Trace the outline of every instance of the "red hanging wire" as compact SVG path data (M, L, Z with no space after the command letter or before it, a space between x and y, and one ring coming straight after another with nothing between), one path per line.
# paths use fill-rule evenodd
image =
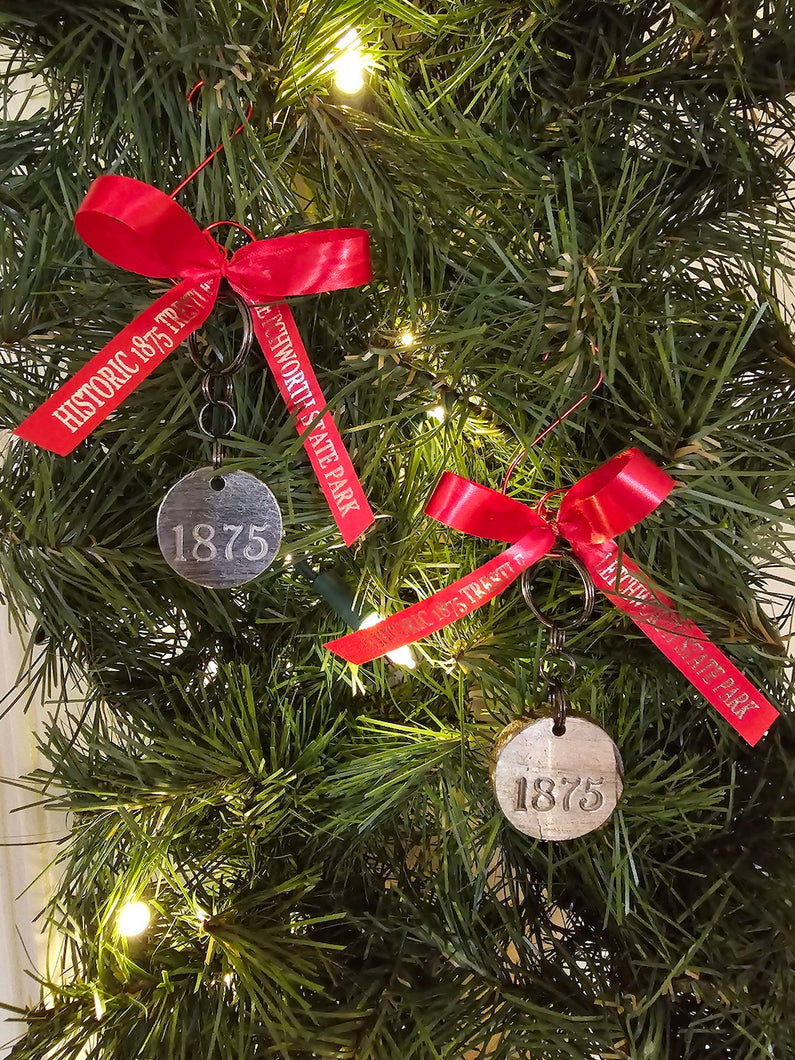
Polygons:
M215 157L225 149L225 144L221 143L170 193L170 198L174 199ZM231 135L230 140L238 135L244 130L250 119L253 111L253 102L250 102L244 120ZM192 103L196 94L204 85L204 80L200 80L195 84L186 97L188 104Z
M221 226L227 226L235 228L243 232L254 242L255 238L254 233L246 226L238 222L230 220L219 220L208 225L202 230L206 233L210 232L214 229Z
M591 389L583 394L567 409L549 425L543 429L527 448L521 448L510 464L503 483L502 492L506 494L512 476L516 469L524 458L529 450L536 446L555 430L579 408L590 399L593 394L598 390L603 381L603 374L600 370L597 379ZM594 353L598 353L597 347L593 347ZM544 361L548 358L549 354L545 354Z

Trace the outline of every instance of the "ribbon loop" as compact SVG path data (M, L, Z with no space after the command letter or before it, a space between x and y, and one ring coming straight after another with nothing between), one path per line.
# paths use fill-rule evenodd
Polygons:
M533 510L516 500L485 486L473 482L450 472L444 472L425 508L425 514L437 521L469 535L514 544L532 529L542 528L546 525L544 520Z
M618 455L585 476L566 491L557 518L557 524L560 531L570 542L597 543L610 540L632 528L648 516L661 504L674 488L674 480L634 447Z
M229 280L233 287L243 287L248 298L258 301L273 301L296 295L310 295L360 286L370 281L372 275L368 247L368 234L363 229L317 230L275 237L250 243L237 250L230 261Z
M157 278L185 277L190 273L219 269L223 258L223 252L213 239L202 231L187 211L162 191L141 181L121 175L104 175L93 182L75 215L75 227L82 240L104 259L126 271Z
M327 405L288 306L281 301L288 296L314 294L362 285L372 278L367 232L360 229L318 230L252 242L229 255L209 233L220 221L203 231L183 208L158 188L126 176L106 175L95 179L77 213L74 222L81 238L102 257L121 268L146 276L179 279L180 283L141 314L16 429L15 434L61 455L68 455L167 356L208 318L223 278L252 307L253 327L290 412L296 411L297 430L306 435L304 445L332 513L346 543L350 544L375 520L331 414L322 411Z
M532 509L493 490L450 473L444 473L425 510L430 517L467 534L511 543L511 548L448 587L377 624L326 643L326 647L349 662L360 664L423 638L484 605L553 548L559 535L567 539L574 553L589 571L597 587L650 638L749 744L756 744L779 714L695 624L681 618L668 598L650 589L635 564L622 557L613 538L640 522L662 504L673 488L675 481L637 449L629 449L603 464L566 491L556 516Z

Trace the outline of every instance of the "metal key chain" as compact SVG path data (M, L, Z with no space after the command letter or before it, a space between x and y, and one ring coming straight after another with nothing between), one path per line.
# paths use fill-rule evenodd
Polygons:
M198 415L198 426L202 433L213 440L213 466L216 470L220 467L224 453L222 439L231 433L237 425L237 414L232 404L233 392L233 376L243 368L249 356L253 340L253 331L250 310L245 301L235 292L230 290L229 295L239 310L243 323L243 334L240 345L235 356L229 364L223 365L210 355L202 357L196 333L190 334L186 344L193 363L204 373L201 386L205 402ZM227 417L223 427L219 429L219 419L223 416Z
M223 471L224 448L223 441L236 427L237 417L233 403L233 377L245 364L252 346L253 331L249 307L241 297L231 290L227 293L234 301L243 318L243 337L234 358L226 365L201 354L195 334L191 334L187 344L192 361L204 373L201 385L205 402L198 415L198 427L212 442L212 465L187 474L169 490L159 508L157 520L158 543L164 558L180 576L200 585L215 588L230 588L246 583L259 575L273 563L282 539L282 518L276 499L267 485L246 471Z
M592 614L596 591L588 570L573 553L560 551L548 556L571 565L582 579L583 601L578 613L565 624L552 619L537 605L532 592L533 571L525 571L521 583L523 598L536 618L549 630L549 646L541 661L541 670L547 677L549 710L533 718L520 718L506 727L497 739L493 755L491 777L497 803L509 822L520 831L537 839L560 841L573 839L600 828L611 816L623 792L623 764L617 747L605 730L589 718L571 712L567 686L576 673L576 661L565 648L567 632L581 627Z

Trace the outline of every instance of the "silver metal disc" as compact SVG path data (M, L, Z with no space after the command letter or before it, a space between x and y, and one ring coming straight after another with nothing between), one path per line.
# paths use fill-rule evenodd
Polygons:
M171 488L160 505L157 520L158 543L165 560L182 577L200 585L213 588L229 588L243 584L255 578L271 565L276 557L283 533L281 514L275 498L269 487L249 472L217 470L211 467L204 467L185 476Z
M565 732L561 735L553 734L554 718L522 719L511 724L502 732L495 746L492 762L492 783L497 801L505 817L518 830L537 839L563 841L576 838L599 828L610 818L623 792L623 764L617 747L608 734L594 721L570 713L565 720Z

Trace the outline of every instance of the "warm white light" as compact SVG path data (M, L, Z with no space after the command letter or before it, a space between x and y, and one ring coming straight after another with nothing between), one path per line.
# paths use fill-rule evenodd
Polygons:
M334 82L337 89L346 94L353 95L357 93L365 86L365 74L368 64L366 57L360 45L360 38L356 29L350 29L338 42L339 51L331 65L334 75Z
M414 342L415 338L413 334L410 330L406 329L400 334L399 339L400 343L405 347L411 346Z
M287 554L284 558L285 565L286 564L292 563L292 554Z
M441 405L437 405L428 410L427 417L433 419L440 423L444 422L446 415L444 407Z
M348 49L336 58L333 65L334 73L334 82L337 89L342 92L349 95L355 95L364 87L365 81L364 75L366 66L364 55L357 49Z
M151 921L151 909L145 902L136 901L127 904L120 910L117 921L117 927L120 934L129 937L138 936L146 930Z
M394 664L409 669L415 669L418 664L410 646L406 645L395 649L386 653L387 658L391 660ZM376 625L385 619L375 611L365 617L361 622L360 629L366 629Z
M233 977L231 972L224 975L223 980L224 984L228 987L230 987L232 983Z

